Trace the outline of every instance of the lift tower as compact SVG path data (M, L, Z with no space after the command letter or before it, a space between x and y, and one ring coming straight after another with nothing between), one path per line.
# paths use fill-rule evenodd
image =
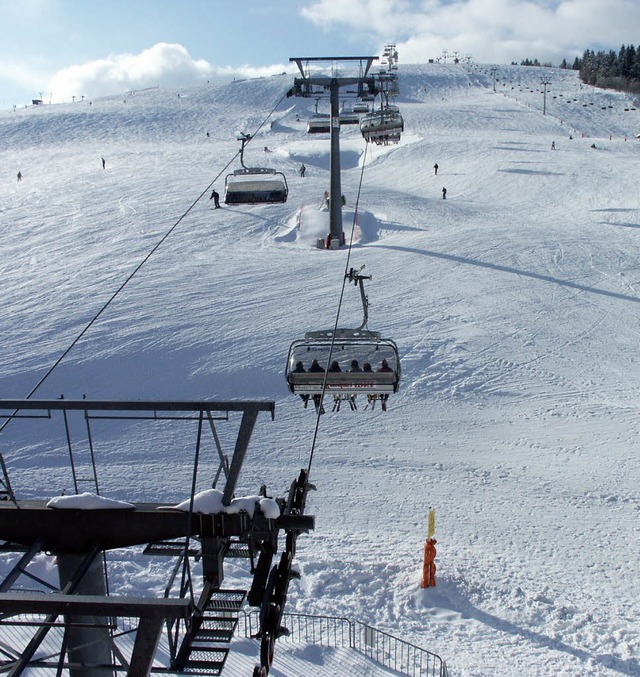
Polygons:
M358 90L351 90L357 97L376 95L377 91L374 77L368 74L373 62L379 58L375 56L355 56L353 57L292 57L288 60L297 64L301 78L295 78L293 88L286 94L290 96L317 97L320 92L329 93L330 103L330 133L331 137L330 156L330 231L326 239L326 248L336 249L345 243L342 221L342 197L340 171L340 157L339 134L340 130L339 107L340 87L356 86ZM359 71L357 76L345 77L339 74L335 66L336 62L358 62ZM327 74L312 75L309 68L311 64L328 63L334 64L333 73Z

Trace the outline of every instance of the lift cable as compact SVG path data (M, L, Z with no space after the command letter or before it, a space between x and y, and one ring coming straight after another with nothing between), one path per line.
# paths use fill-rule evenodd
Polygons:
M320 405L317 409L315 427L311 447L307 469L307 477L309 477L313 460L318 434L323 401L326 389L328 373L328 368L331 362L343 299L344 297L347 280L349 276L349 268L353 242L358 213L359 204L369 143L367 142L365 147L353 219L345 264L345 272L343 280L337 308L332 338L326 365L320 397Z
M220 177L240 154L240 150L236 153L208 185L153 247L128 276L125 280L103 305L71 343L62 353L32 389L25 399L30 399L52 373L66 357L134 277L169 237ZM275 105L250 137L251 141L273 114L278 107L286 97L286 92ZM0 484L8 484L8 476L4 460L0 453L0 468L4 476L4 481L0 477ZM15 416L19 410L14 410L0 426L0 433ZM10 485L5 488L12 494Z

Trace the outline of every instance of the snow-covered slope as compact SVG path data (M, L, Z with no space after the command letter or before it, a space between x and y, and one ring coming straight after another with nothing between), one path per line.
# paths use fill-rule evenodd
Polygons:
M356 129L342 132L345 226L350 232L363 162L365 166L351 266L367 265L371 328L395 339L401 352L404 379L388 410L329 413L322 418L310 476L319 490L310 495L308 511L316 515L316 531L297 542L302 583L292 586L288 610L354 617L441 654L453 675L640 675L638 395L639 391L640 227L638 116L630 96L581 87L575 72L500 66L494 92L491 68L438 65L400 66L401 109L406 123L400 146L366 148ZM288 345L306 331L334 326L347 252L318 251L313 243L326 232L327 213L317 210L328 187L329 139L304 133L314 101L284 98L293 76L283 76L181 91L149 90L107 99L0 112L0 258L2 271L0 385L2 397L24 397L173 225L194 206L34 395L40 397L135 399L268 398L276 400L276 420L259 421L242 478L242 490L253 494L262 482L280 496L308 460L315 420L287 390L282 373ZM133 427L97 452L103 495L122 500L182 500L189 492L191 453L174 433L148 444L146 429ZM246 149L247 164L272 166L287 173L291 197L285 205L210 209L210 182L221 192L227 165L238 150L237 132L253 133L275 107L273 118ZM71 486L62 450L38 446L14 423L3 432L2 449L18 497L50 497ZM160 591L165 579L143 559L136 563L115 558L113 584L129 590ZM438 587L420 590L422 548L430 506L437 508ZM339 325L357 327L362 317L357 289L347 290ZM541 80L550 80L544 116ZM307 177L296 175L304 161Z

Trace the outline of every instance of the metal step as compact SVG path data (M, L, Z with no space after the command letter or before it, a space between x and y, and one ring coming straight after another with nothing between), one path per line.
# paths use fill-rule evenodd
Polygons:
M185 664L181 672L186 673L202 675L221 675L229 650L224 648L218 648L210 650L193 650L189 659Z
M226 557L235 558L251 558L251 553L248 544L238 541L231 541L228 545L225 555Z
M241 608L246 595L246 590L215 590L212 594L205 607L205 611L234 611L238 612Z
M197 642L207 641L212 642L230 642L233 637L238 620L236 616L232 617L228 616L203 616L201 624L195 635L194 642L192 649Z
M150 543L144 548L143 555L156 556L163 556L170 557L183 555L185 551L184 542L176 541L162 541L158 542ZM191 548L188 549L188 556L193 557L198 556L200 552L199 548Z

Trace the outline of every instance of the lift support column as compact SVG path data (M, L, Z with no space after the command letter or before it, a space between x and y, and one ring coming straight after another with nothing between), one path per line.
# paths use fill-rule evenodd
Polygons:
M66 636L69 664L73 666L69 670L70 677L110 677L114 675L113 669L99 666L110 666L112 662L111 655L109 630L104 619L94 616L78 616L66 614L67 626ZM107 595L106 584L106 573L101 552L93 560L82 577L75 586L75 594L97 596L101 598ZM58 553L57 558L61 589L73 582L78 570L85 559L85 556L65 553Z
M330 230L325 243L327 248L336 249L345 244L345 236L343 231L340 153L340 127L339 102L340 86L354 86L358 89L353 92L374 94L377 92L374 78L368 75L372 63L379 58L375 56L357 56L353 57L292 57L288 61L296 63L302 77L294 79L294 85L286 96L317 97L320 92L329 92L330 102L330 198L329 206ZM359 62L359 73L357 77L350 77L319 75L312 76L308 73L310 64L319 62L355 62Z
M345 237L343 229L342 208L340 149L339 84L335 78L330 84L330 118L331 122L330 137L330 230L327 240L327 248L336 249L345 244Z

